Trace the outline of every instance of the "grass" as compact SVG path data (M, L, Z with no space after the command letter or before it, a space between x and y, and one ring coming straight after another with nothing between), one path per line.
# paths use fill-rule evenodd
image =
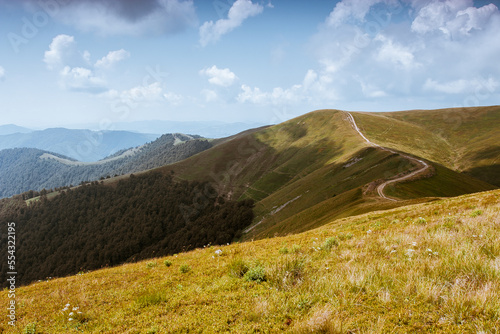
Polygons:
M317 229L289 236L194 250L187 253L36 283L16 290L18 324L13 329L4 321L0 323L0 331L6 333L26 332L36 325L36 333L210 333L223 332L246 333L250 332L399 333L496 333L500 325L500 199L500 191L496 190L338 219ZM82 318L76 322L68 321L68 311L62 311L66 303L82 312ZM0 301L4 306L8 301L8 291L1 291ZM148 263L163 263L170 260L171 266L158 265L148 268ZM183 274L180 268L185 265L192 270ZM219 248L223 256L213 256ZM289 252L279 252L286 247Z
M434 110L421 110L385 113L354 113L354 116L367 137L380 145L395 148L404 152L408 152L438 163L458 172L466 172L486 182L499 186L500 160L500 133L498 129L500 125L500 106L489 106L487 107L461 108L454 108ZM489 173L484 173L485 169Z

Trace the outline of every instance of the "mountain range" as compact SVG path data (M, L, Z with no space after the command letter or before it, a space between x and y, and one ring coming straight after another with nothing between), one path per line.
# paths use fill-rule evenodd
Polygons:
M358 314L363 310L356 305L369 305L375 315L383 308L392 315L387 321L397 324L411 322L410 316L402 320L402 294L414 301L407 304L420 319L430 312L439 313L443 308L469 319L489 319L496 306L449 304L459 291L498 291L498 285L491 285L496 274L481 264L496 266L500 250L497 246L498 194L500 183L500 106L377 113L318 110L276 125L257 128L215 141L172 134L145 147L146 155L139 157L142 148L115 154L107 163L125 162L124 154L139 164L132 175L122 166L122 175L34 196L18 195L0 201L0 220L19 223L16 232L20 240L28 240L17 247L24 266L20 281L23 286L46 277L51 271L59 276L82 275L34 284L22 289L41 296L43 291L78 280L87 284L96 280L111 285L111 276L126 274L128 282L141 291L120 308L134 316L168 314L170 327L186 332L196 327L196 319L216 313L223 299L225 312L234 316L221 322L209 319L220 332L230 323L247 332L251 327L266 331L267 315L281 318L272 320L277 329L301 319L304 333L316 319L331 318L333 310L321 310L321 297L332 293L331 300L343 300L334 311L351 310L341 318L356 316L356 323L366 323ZM78 322L82 328L106 330L120 326L121 321L107 320L91 312ZM80 162L46 152L36 152L35 160L75 168L84 168ZM37 324L57 333L65 325L57 320L47 311ZM169 158L183 144L189 153L148 165L145 161L166 153ZM86 292L70 294L81 299L89 298L95 303L104 303L103 287L97 295ZM102 267L128 263L140 259L153 259L143 263L86 273ZM438 316L428 321L433 329L447 325ZM208 289L220 297L216 300L200 292ZM458 322L450 321L447 329L458 331ZM390 269L404 267L403 273L414 273L414 278ZM4 232L0 240L0 248L8 247ZM325 287L326 282L339 282L343 287ZM221 246L228 240L242 244ZM367 272L367 260L375 266ZM46 170L33 178L43 179ZM415 282L410 288L400 282ZM8 271L4 262L1 275ZM141 288L146 280L150 289ZM173 262L176 273L169 269ZM392 281L396 274L401 281Z

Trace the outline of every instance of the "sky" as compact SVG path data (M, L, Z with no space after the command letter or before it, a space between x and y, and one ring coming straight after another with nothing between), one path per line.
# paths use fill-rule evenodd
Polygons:
M0 0L0 124L13 124L33 128L91 126L109 130L115 123L148 120L248 122L275 124L317 109L340 109L354 111L385 111L463 107L500 104L500 5L498 1L444 0L353 0L331 1L252 0L22 0Z

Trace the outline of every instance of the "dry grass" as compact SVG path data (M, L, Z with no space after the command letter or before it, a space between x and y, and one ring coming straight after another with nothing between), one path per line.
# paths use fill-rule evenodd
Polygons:
M291 236L196 250L174 256L106 269L75 276L42 282L17 289L17 328L11 328L4 319L0 324L0 332L18 333L35 328L37 333L202 333L232 332L237 333L265 332L334 333L497 333L500 326L500 191L487 192L337 220L318 229ZM262 266L265 270L265 280L261 282L244 279L239 271L236 275L230 271L245 266L251 267ZM78 308L80 315L69 322L65 304ZM0 304L7 305L7 291L0 292ZM171 260L171 266L147 264L156 263L161 264ZM181 273L180 266L188 266L190 270Z

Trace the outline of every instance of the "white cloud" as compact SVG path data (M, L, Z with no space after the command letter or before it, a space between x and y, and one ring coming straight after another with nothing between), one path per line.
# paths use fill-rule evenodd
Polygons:
M408 47L402 46L401 44L395 43L391 40L382 35L378 35L374 40L377 41L381 41L383 44L378 50L376 54L376 59L381 62L385 63L387 62L391 63L396 66L403 69L409 69L414 67L418 67L420 64L416 63L413 54Z
M373 5L388 1L380 0L365 0L361 1L357 0L344 0L337 3L335 7L328 17L326 21L327 25L337 27L352 18L362 22L370 9Z
M112 51L92 65L90 52L86 51L80 53L77 48L75 37L62 34L54 37L47 51L45 51L43 60L46 64L48 69L54 71L58 74L61 87L68 90L86 92L94 94L100 94L107 89L107 83L105 79L105 71L115 63L130 56L130 54L122 49L116 51ZM97 75L96 69L99 70Z
M432 33L438 31L451 39L469 35L473 29L479 30L483 29L492 16L500 14L497 8L493 3L479 8L473 7L473 0L448 0L446 1L433 1L419 10L418 14L412 23L411 27L412 31L422 34Z
M176 106L180 104L183 100L183 96L172 92L168 92L163 94L163 98L168 102L171 104Z
M159 101L163 98L165 98L160 82L156 82L146 86L139 86L123 91L120 95L121 99L125 101L142 102L148 102Z
M250 0L236 0L229 10L227 19L220 19L214 23L213 21L207 21L199 28L200 40L201 46L205 46L210 43L214 43L219 40L221 36L230 32L241 25L247 18L260 14L264 10L263 6L259 4L255 4Z
M219 100L219 97L216 91L208 89L203 89L201 92L206 102L214 102Z
M47 68L52 70L64 67L64 66L73 61L76 53L76 44L73 36L62 34L55 37L49 46L49 50L45 51L43 61L47 64Z
M231 86L238 78L236 75L227 68L221 69L217 68L215 64L212 67L201 70L199 74L209 77L208 82L214 85L225 87Z
M0 80L3 80L5 77L5 70L1 65L0 67Z
M105 80L101 78L94 75L92 71L86 68L77 67L73 68L66 66L60 73L61 84L67 89L75 91L82 91L94 93L100 93L106 90L106 84Z
M113 65L113 64L129 57L130 53L129 52L124 50L125 49L119 49L121 50L114 51L110 51L107 55L96 62L95 65L96 68L108 68Z
M470 93L470 94L482 91L487 92L493 93L499 86L499 82L491 77L487 79L481 78L476 78L471 80L461 79L440 83L438 81L431 79L427 79L424 85L424 89L448 94L465 94Z

